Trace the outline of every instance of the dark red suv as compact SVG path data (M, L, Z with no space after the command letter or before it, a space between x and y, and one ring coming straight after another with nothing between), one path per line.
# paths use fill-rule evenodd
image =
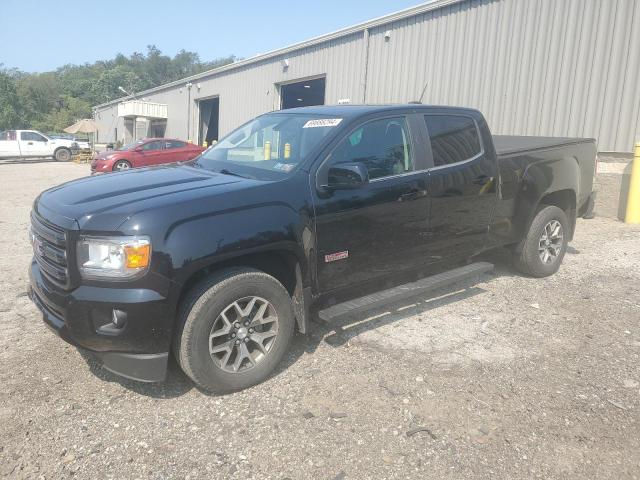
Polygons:
M91 173L100 173L125 170L129 169L189 160L198 156L205 148L176 139L158 138L152 138L134 142L117 150L110 150L102 152L95 157L91 164Z

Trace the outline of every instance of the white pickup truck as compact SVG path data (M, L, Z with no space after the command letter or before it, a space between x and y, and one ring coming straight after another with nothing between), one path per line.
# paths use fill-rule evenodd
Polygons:
M77 142L73 140L63 139L59 138L53 139L35 130L8 130L4 131L0 131L0 158L51 157L58 161L68 161L71 157L73 151L77 150L79 146Z

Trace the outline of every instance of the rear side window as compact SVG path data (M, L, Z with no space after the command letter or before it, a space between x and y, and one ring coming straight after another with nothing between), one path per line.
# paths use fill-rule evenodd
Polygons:
M181 141L174 140L170 140L165 142L165 149L183 148L186 147L186 143Z
M14 141L17 139L16 136L16 131L12 130L6 130L8 131L4 131L0 132L0 141Z
M470 117L455 115L426 115L425 120L429 134L435 166L440 166L452 164L470 159L481 153L481 146L478 131L474 120Z

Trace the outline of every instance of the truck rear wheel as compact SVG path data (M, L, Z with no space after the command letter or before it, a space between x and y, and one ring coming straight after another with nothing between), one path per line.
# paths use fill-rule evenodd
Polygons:
M69 149L65 148L58 148L54 153L54 159L57 161L69 161L71 157L71 152Z
M219 272L195 286L183 301L179 312L178 327L174 337L174 354L182 369L197 385L206 390L221 393L242 389L261 382L272 373L288 349L294 329L294 316L291 299L286 289L273 277L257 270L246 268L234 268Z
M536 277L544 277L552 275L559 269L567 248L568 234L568 222L565 212L556 206L541 206L533 220L525 237L516 247L514 251L514 264L523 273Z

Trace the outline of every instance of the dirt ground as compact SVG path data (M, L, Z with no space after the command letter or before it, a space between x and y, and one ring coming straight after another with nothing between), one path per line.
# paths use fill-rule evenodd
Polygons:
M640 478L640 229L606 218L578 222L576 235L558 275L543 280L521 277L511 267L502 251L488 257L498 265L494 273L423 299L342 321L339 325L316 325L309 337L298 336L279 373L259 386L228 396L210 396L196 389L173 363L166 383L149 385L123 380L101 369L49 331L26 296L27 270L31 255L27 234L29 211L36 195L46 188L88 173L88 166L54 163L4 164L0 164L0 472L1 478L114 478L397 479Z

